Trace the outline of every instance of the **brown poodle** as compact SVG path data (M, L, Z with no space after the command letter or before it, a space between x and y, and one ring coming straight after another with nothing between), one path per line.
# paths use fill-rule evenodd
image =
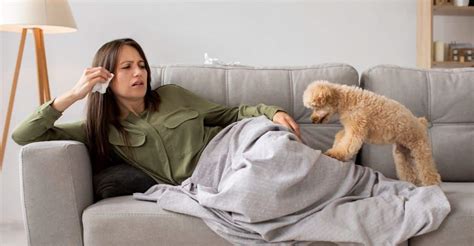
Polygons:
M395 101L374 93L357 87L353 87L331 83L327 81L315 81L308 86L303 95L303 102L305 106L313 110L311 117L313 123L326 123L334 113L338 113L343 129L336 134L333 146L324 154L343 161L348 160L358 152L364 142L375 144L394 144L393 153L397 174L400 179L424 186L440 184L441 180L433 160L427 132L427 122L425 118L416 118L406 107Z

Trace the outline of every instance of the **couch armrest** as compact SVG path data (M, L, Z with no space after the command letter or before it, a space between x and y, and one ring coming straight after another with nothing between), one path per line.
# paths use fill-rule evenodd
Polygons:
M82 213L84 209L93 203L92 174L88 151L83 143L72 141L49 141L29 144L22 148L20 154L20 170L21 193L23 208L23 212L28 241L29 245L83 245L82 226Z

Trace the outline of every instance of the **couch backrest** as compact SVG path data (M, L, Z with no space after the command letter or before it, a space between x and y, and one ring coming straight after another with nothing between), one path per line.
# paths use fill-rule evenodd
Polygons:
M326 80L349 85L358 85L358 72L352 67L345 64L323 64L314 66L300 67L257 67L237 66L233 67L225 66L197 65L193 66L185 65L172 65L152 67L152 88L167 84L176 84L188 89L200 96L214 102L229 106L237 106L241 104L254 105L260 103L279 106L285 109L300 125L304 141L313 148L325 150L331 147L336 132L342 127L335 121L322 125L313 125L310 121L311 111L302 105L302 94L308 84L316 80Z
M313 125L310 121L311 111L302 105L302 94L307 85L313 81L323 79L338 83L358 86L358 73L352 66L344 64L323 64L314 66L300 67L266 67L191 65L172 65L152 67L152 88L171 83L180 85L211 101L230 106L262 103L283 107L300 125L304 141L311 147L325 151L332 146L335 134L341 127L336 120L327 124ZM390 66L377 66L364 72L361 77L361 87L396 100L408 107L416 116L425 116L430 123L429 132L435 160L444 181L474 181L474 69L436 70L421 70ZM388 177L397 178L391 152L392 145L373 145L365 144L358 155L358 163L378 170Z
M402 103L416 115L426 117L430 123L429 132L434 158L443 181L474 181L474 68L458 69L439 69L425 70L404 68L393 66L377 66L364 72L361 77L361 87L389 97ZM359 154L361 164L377 169L389 177L396 177L392 155L392 146L367 145L366 143Z

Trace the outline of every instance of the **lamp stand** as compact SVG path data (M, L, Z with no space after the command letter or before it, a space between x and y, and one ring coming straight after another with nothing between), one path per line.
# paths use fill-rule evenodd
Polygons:
M39 28L32 28L34 36L35 42L35 48L37 68L39 95L39 101L40 105L45 102L50 100L50 91L47 70L46 58L45 54L44 41L43 31ZM18 80L22 59L24 47L27 31L29 29L23 28L17 58L16 66L14 74L12 86L10 92L9 103L6 117L2 136L2 140L0 144L0 170L2 170L4 157L11 118Z

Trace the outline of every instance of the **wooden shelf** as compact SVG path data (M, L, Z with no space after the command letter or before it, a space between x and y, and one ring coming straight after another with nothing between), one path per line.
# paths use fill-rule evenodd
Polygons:
M450 61L444 62L437 62L433 61L432 63L432 67L437 68L457 68L470 67L474 67L474 62L454 62Z
M444 67L448 68L465 67L474 67L474 62L466 62L462 63L458 62L433 62L433 31L434 27L433 16L447 15L448 16L465 16L474 17L474 6L460 7L449 5L433 5L434 0L417 0L417 21L416 44L417 56L416 54L417 67L424 68L430 68L435 67L439 68ZM471 27L466 29L472 29Z
M433 15L441 15L460 16L474 16L474 6L463 7L459 7L451 5L441 5L437 6L433 6Z

